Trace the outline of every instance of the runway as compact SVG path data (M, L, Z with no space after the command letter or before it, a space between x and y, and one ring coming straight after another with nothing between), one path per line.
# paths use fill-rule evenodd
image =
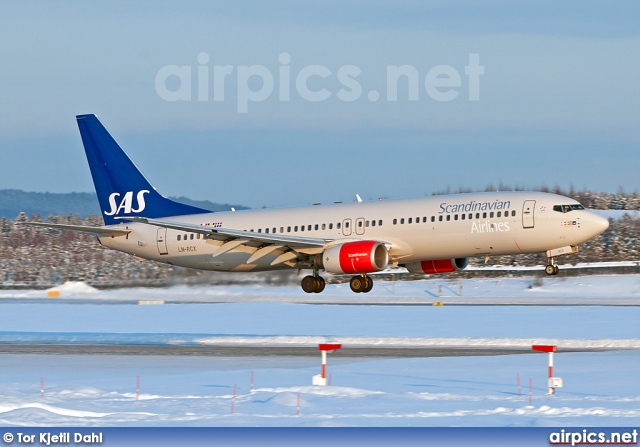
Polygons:
M163 356L237 357L319 357L320 353L317 347L286 347L278 346L274 347L258 346L184 346L162 345L109 345L91 344L85 345L55 344L51 345L35 344L0 344L0 354L91 355ZM450 348L440 347L410 347L406 348L390 347L346 347L329 354L333 358L414 358L484 356L519 354L528 354L532 353L531 349L521 348L474 348L454 347ZM601 348L568 348L558 352L589 352L606 350Z
M267 302L317 305L374 306L526 306L567 307L602 306L607 307L640 307L640 297L622 297L613 295L606 297L556 297L552 296L536 297L439 297L369 296L363 295L334 297L312 294L301 296L274 296L262 297L253 295L227 296L216 296L183 297L173 298L169 295L160 300L145 300L114 297L88 298L0 298L0 303L13 304L54 304L131 305L208 304L253 303Z
M0 354L30 354L80 356L124 356L146 358L151 356L207 358L228 357L237 359L263 357L311 358L319 356L318 343L341 343L344 348L330 355L334 358L387 358L474 357L531 353L532 344L557 344L559 352L640 349L640 341L632 330L638 318L640 294L621 292L634 289L640 278L627 276L619 278L591 278L582 278L573 285L561 280L547 281L545 287L524 290L521 294L498 295L516 287L510 284L479 281L441 287L443 295L458 293L470 296L438 296L439 283L419 282L398 283L394 288L382 282L376 294L353 294L337 286L323 294L301 294L297 288L287 295L282 288L246 287L221 290L214 288L183 288L99 291L58 298L47 298L33 294L0 297L3 312L0 316ZM518 280L517 287L526 287L527 282ZM481 292L486 289L495 289L495 293ZM626 287L613 286L622 281Z

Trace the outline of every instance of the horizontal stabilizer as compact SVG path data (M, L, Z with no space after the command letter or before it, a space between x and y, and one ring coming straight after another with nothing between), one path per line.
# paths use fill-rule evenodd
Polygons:
M50 228L83 232L95 234L99 236L125 236L131 232L131 230L123 229L118 229L107 227L99 227L75 225L55 224L51 223L29 222L25 222L22 224Z

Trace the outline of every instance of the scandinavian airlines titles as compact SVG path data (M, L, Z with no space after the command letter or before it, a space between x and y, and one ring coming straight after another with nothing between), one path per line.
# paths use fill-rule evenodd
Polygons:
M445 202L440 204L440 210L438 214L479 211L494 211L510 209L510 201L501 201L497 199L492 202L477 202L473 200L471 202L460 204L449 204Z
M492 211L509 210L511 206L510 201L503 201L496 199L495 201L487 202L478 202L473 200L469 202L460 204L449 204L445 202L440 204L440 210L438 214L453 213L464 213L478 211ZM477 221L471 221L471 233L510 232L509 222L502 221L495 223L488 219L483 222Z
M482 223L474 221L472 223L471 229L471 233L476 233L499 232L505 232L510 231L509 222L503 222L495 223L488 220Z

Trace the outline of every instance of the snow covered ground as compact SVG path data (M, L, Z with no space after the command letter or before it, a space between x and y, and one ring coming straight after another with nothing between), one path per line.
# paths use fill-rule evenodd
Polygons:
M295 303L302 294L297 287L186 287L97 291L78 283L60 287L61 299L46 299L46 291L0 291L0 343L132 344L179 345L217 344L231 346L261 345L308 346L327 341L343 343L345 350L357 346L443 346L452 348L525 346L542 343L558 344L555 373L565 381L555 396L547 396L547 355L540 353L503 355L418 358L347 358L329 354L330 387L311 386L311 376L318 374L321 357L250 357L0 354L0 425L110 426L632 426L640 416L640 349L639 275L545 278L542 285L530 278L483 280L377 283L371 296L358 295L357 305ZM463 295L493 302L486 306L448 306L447 299L459 298L461 284ZM537 296L546 297L545 305L503 305L505 297L531 300ZM346 286L327 286L328 296L336 300L353 298ZM140 299L180 303L160 305L136 305ZM546 305L562 298L575 300L572 306ZM569 349L586 347L608 349L604 351L565 352ZM609 306L611 300L624 296L630 304ZM380 305L380 301L395 297L400 305ZM432 306L434 294L446 305ZM585 300L594 300L602 305L583 306ZM140 377L140 391L136 392L136 377ZM529 406L529 378L533 386ZM40 390L40 379L44 380L44 396Z
M48 292L59 292L59 299L50 298L51 302L68 299L78 301L130 302L162 300L166 302L230 302L251 301L352 304L410 303L415 304L431 304L439 298L456 298L483 299L484 305L495 299L494 304L508 304L502 298L516 298L529 301L533 304L546 304L535 300L547 299L576 298L576 304L585 304L585 300L607 299L600 304L610 304L613 299L630 298L625 304L632 305L640 302L640 266L638 274L612 275L591 275L571 277L560 276L556 277L538 276L511 278L450 280L441 278L421 280L404 281L401 273L396 276L397 280L387 281L374 278L375 284L371 292L366 294L353 294L349 288L349 284L328 284L322 294L303 294L298 284L275 286L260 284L201 286L176 286L168 288L146 288L98 290L83 283L72 282L47 290L0 290L0 302L10 300L27 302L31 299L46 299ZM598 266L638 266L638 262L620 262L616 263L599 263ZM499 270L506 268L501 265L483 269ZM541 266L521 268L528 270L541 270ZM561 265L561 269L568 269L575 266Z
M329 361L332 385L325 387L310 386L311 376L318 373L319 358L237 358L167 357L133 358L114 356L72 356L66 357L7 355L1 356L1 381L0 425L38 425L199 426L566 426L630 426L636 424L640 414L640 393L637 378L640 355L639 351L614 351L599 353L566 353L557 355L557 371L566 384L555 396L546 396L546 355L525 355L346 361ZM533 405L529 406L528 378L533 378ZM40 376L45 378L45 396L39 394ZM140 395L136 401L136 376L140 376ZM237 388L233 415L231 411L234 384ZM517 394L517 374L521 377L521 395ZM250 387L251 371L254 375L254 390Z

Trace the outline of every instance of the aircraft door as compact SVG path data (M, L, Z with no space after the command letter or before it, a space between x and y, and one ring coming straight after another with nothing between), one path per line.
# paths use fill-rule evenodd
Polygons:
M160 255L167 255L168 253L166 237L167 229L165 228L159 228L157 231L157 244L158 250Z
M355 224L355 230L356 234L361 235L363 235L365 232L365 219L363 218L357 218Z
M523 228L534 228L535 221L534 223L535 200L526 200L523 205L523 215L522 220L523 224Z
M351 223L352 222L351 219L344 219L342 225L342 232L344 236L349 236L352 234Z

